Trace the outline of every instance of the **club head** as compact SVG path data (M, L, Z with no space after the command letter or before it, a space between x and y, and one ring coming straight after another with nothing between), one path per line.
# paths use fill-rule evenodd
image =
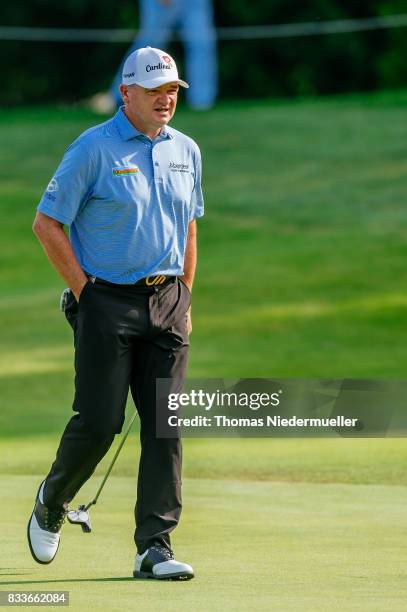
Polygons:
M76 524L80 525L84 533L90 533L92 529L91 530L91 525L89 513L85 509L85 505L80 505L77 510L73 510L69 511L67 515L68 521L72 524Z

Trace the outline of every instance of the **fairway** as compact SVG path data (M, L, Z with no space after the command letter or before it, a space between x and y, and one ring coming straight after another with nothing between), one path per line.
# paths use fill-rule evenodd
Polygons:
M85 535L75 526L65 526L57 560L49 567L34 566L27 556L25 537L25 519L31 511L31 494L39 480L31 477L17 476L3 479L4 507L13 507L18 521L7 515L2 522L4 549L9 550L1 578L1 589L28 590L68 590L71 609L138 609L141 605L153 610L163 609L173 612L180 610L324 610L328 607L335 610L404 610L407 593L404 544L399 535L407 529L406 505L407 495L406 487L269 483L188 479L184 486L184 495L192 502L185 509L183 524L176 539L179 557L188 558L196 570L196 579L187 583L136 581L130 577L134 553L131 539L134 480L122 477L113 478L102 503L92 511L94 532ZM83 499L92 495L94 484L83 489Z
M37 486L52 462L62 429L69 417L73 390L72 334L58 308L63 283L52 270L30 229L35 208L66 146L84 129L101 120L80 107L5 109L0 116L1 229L0 316L2 329L0 351L0 466L2 519L0 529L1 590L69 590L72 609L193 611L300 610L406 610L407 600L407 573L404 535L407 527L407 446L404 439L251 439L185 440L183 519L173 538L176 555L194 566L197 578L187 583L136 582L131 578L134 553L132 533L138 454L137 426L130 436L98 504L91 512L94 530L89 536L66 524L57 560L47 568L33 563L24 537ZM189 374L195 377L301 377L404 378L407 360L405 268L407 231L405 197L407 162L405 154L407 91L311 100L220 103L211 113L195 113L181 107L173 125L198 140L203 156L206 215L199 223L199 263L193 302L193 330ZM112 455L107 456L74 502L85 503L93 496ZM126 417L135 409L129 400Z

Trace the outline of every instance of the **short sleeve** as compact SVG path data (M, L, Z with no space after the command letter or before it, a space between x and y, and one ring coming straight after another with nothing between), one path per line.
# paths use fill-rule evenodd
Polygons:
M81 208L86 202L92 192L94 181L94 165L90 155L80 140L78 140L68 147L62 160L40 201L37 210L53 218L66 225L71 225Z
M202 168L201 155L198 146L194 153L194 165L195 169L194 186L191 197L190 217L190 221L197 218L204 216L204 202L201 183L202 177Z

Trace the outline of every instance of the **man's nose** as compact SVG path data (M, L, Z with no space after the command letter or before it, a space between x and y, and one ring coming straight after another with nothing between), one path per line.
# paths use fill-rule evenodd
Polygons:
M157 101L164 105L169 105L170 101L170 96L166 93L161 93L159 96Z

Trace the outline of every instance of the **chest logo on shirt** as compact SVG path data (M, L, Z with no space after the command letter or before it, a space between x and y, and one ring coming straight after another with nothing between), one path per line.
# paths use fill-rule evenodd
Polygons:
M180 163L170 162L169 165L169 169L173 172L189 172L189 164Z
M138 166L133 166L129 167L127 166L125 167L116 167L112 168L112 173L114 177L124 177L129 175L133 175L138 174L139 170Z

